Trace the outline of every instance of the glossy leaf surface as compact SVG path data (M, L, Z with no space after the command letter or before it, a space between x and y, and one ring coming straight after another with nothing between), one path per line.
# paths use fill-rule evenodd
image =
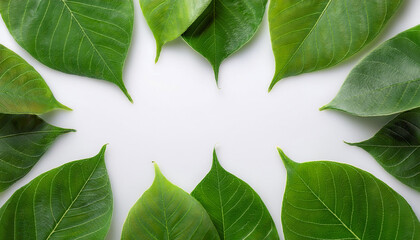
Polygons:
M246 183L240 179L223 169L218 160L215 152L214 152L212 169L191 194L194 197L202 204L209 214L219 233L221 239L231 240L242 239L267 239L278 240L279 236L272 218L265 205L256 192Z
M113 207L113 202L110 184L104 160L105 146L98 155L92 158L69 163L45 173L36 178L28 184L15 192L0 210L0 239L17 239L22 240L45 239L105 239L110 225Z
M140 198L130 211L123 228L122 236L121 240L126 240L130 239L134 240L139 239L150 240L154 239L165 240L172 240L176 239L183 240L215 240L219 239L218 234L210 218L200 203L186 192L169 182L161 173L157 165L155 165L156 176L152 186Z
M106 80L119 86L126 95L130 98L124 85L122 77L124 64L128 49L131 41L134 17L132 0L92 0L88 1L74 0L1 0L0 5L0 12L8 29L17 42L35 58L44 64L54 69L68 73Z
M27 174L40 159L57 137L64 134L75 130L59 128L48 124L38 117L33 115L10 115L0 114L0 193Z
M270 87L270 91L277 82L284 78L327 68L337 64L356 53L375 38L398 8L402 0L354 0L350 1L344 0L274 0L270 2L269 13L269 19L271 38L273 50L276 61L276 71Z
M212 0L174 0L170 1L166 0L140 0L140 3L142 10L147 22L153 33L155 38L157 47L156 62L157 62L163 45L181 36L202 13L207 8L211 1Z
M362 148L371 154L384 168L386 170L402 182L418 191L420 191L420 116L420 109L417 109L401 114L385 126L372 138L363 142L352 144L350 144Z
M351 72L338 94L333 101L322 109L333 109L359 116L376 116L391 115L420 107L420 25L406 31L387 41L377 48L357 65Z
M0 113L15 114L42 114L57 109L70 109L60 103L56 100L47 84L37 71L23 59L14 52L0 44Z
M183 35L185 41L194 49L206 58L212 65L215 73L216 81L218 81L219 68L223 60L238 50L249 41L255 34L264 16L267 0L212 0L209 6L204 12Z
M330 162L313 162L298 164L289 159L280 149L279 151L287 170L287 181L282 210L282 222L285 236L287 240L314 239L377 239L412 240L420 239L420 224L412 209L406 200L384 183L368 173L349 165Z

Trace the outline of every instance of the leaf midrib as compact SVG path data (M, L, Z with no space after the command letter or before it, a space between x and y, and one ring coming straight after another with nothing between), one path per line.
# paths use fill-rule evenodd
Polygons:
M33 135L45 133L60 133L64 131L57 130L53 131L44 131L28 132L24 132L20 133L12 134L1 136L0 135L0 140L3 139L15 137L25 135Z
M98 155L98 160L95 166L90 175L78 193L74 199L66 210L63 214L59 221L56 224L53 229L50 233L46 239L46 240L50 239L52 235L53 235L57 228L65 217L68 212L72 207L74 204L78 199L80 195L83 191L85 188L87 184L91 179L94 173L97 169L101 160L103 157L104 153L100 153L102 154L99 157Z
M111 69L108 64L103 57L99 51L95 46L90 38L78 20L74 15L72 11L65 1L66 0L60 0L69 12L71 16L75 21L81 30L83 34L87 39L104 64L111 73L114 78L114 79L118 80L115 82L119 85L121 84L119 80L119 78L117 78L115 74Z
M222 226L223 238L222 240L226 239L225 223L224 210L224 206L222 200L221 191L220 180L219 173L219 169L217 165L216 168L216 172L218 187L218 192L220 205L222 218Z
M361 238L356 235L347 224L344 223L343 220L336 215L324 202L311 188L298 173L297 175L308 189L327 210L343 225L356 239L361 240Z

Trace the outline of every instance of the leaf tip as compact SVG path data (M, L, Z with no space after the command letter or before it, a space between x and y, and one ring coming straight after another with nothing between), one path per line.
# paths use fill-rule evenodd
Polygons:
M68 111L72 111L74 110L64 105L59 102L58 103L58 108L64 110Z
M63 129L63 132L66 133L77 132L77 130L73 129Z
M154 165L155 173L155 178L162 177L163 177L163 175L158 165L155 161L152 161L153 165Z
M157 46L156 51L155 64L157 63L160 57L161 52L162 48L162 44L158 42L156 44Z
M292 160L286 155L282 149L278 147L277 149L282 160L284 164L287 169L288 170L294 166L298 164Z
M213 67L214 74L217 87L220 89L219 84L219 71L220 65L218 64L214 64Z
M328 104L326 105L325 105L320 108L319 107L319 111L323 111L331 109L330 105Z
M216 150L214 147L213 154L213 163L214 167L215 165L220 166L220 163L218 159Z
M358 143L352 143L345 141L344 142L344 143L350 146L357 146L360 144Z

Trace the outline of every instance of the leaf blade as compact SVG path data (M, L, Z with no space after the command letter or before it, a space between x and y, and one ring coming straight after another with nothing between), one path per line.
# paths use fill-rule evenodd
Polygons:
M420 155L418 151L420 147L420 121L419 122L420 112L419 108L402 114L401 114L385 125L375 136L368 140L358 143L353 143L349 145L360 147L369 153L383 168L400 181L410 187L420 192L420 160L419 162Z
M43 114L58 109L71 110L56 100L50 89L44 80L37 71L22 58L11 50L0 44L0 112L8 114Z
M178 0L174 0L170 1L166 0L140 0L140 4L144 15L148 24L152 31L156 40L157 51L156 56L156 62L158 61L162 47L166 43L174 40L182 35L203 12L211 2L211 0L196 0L192 1Z
M16 239L61 239L65 238L96 239L105 238L109 228L113 209L111 188L104 160L105 146L100 153L92 158L69 163L45 173L36 178L28 184L17 191L12 196L0 210L0 238L5 239L11 238Z
M204 12L191 26L183 35L184 40L195 50L208 60L212 64L216 80L218 83L219 68L224 59L225 59L237 51L250 41L257 31L260 25L265 12L267 0L256 0L246 1L242 0L238 1L226 0L212 0L209 6Z
M320 110L332 109L363 117L392 115L420 107L419 95L418 91L420 79L420 24L395 36L381 45L359 63L351 72L336 97L328 104Z
M124 225L121 239L125 240L130 239L219 239L217 232L208 215L200 203L184 191L168 181L163 175L155 163L155 179L152 185L142 196L130 211L128 216Z
M219 162L215 151L214 150L212 168L206 176L197 186L191 194L194 197L202 204L209 214L219 233L220 239L279 239L279 235L270 214L258 194L246 183L223 169Z
M286 189L283 202L282 215L282 221L286 239L305 239L309 238L332 239L358 239L375 238L384 239L416 239L420 237L420 224L409 204L397 193L384 183L368 173L349 165L330 162L312 162L299 164L287 159L285 165L288 173ZM285 159L285 155L279 150L281 156Z
M66 133L73 132L76 130L59 128L48 124L38 117L33 115L10 115L0 114L0 125L2 126L0 130L0 187L0 192L5 190L28 173L57 138Z
M273 50L276 61L276 69L269 91L283 78L311 72L331 67L350 57L359 51L376 37L401 4L401 0L383 1L366 1L362 0L352 1L334 1L330 0L310 1L275 0L270 2L269 13L269 21L271 38Z
M17 42L37 60L49 67L63 72L105 80L116 84L126 95L131 102L132 100L126 89L122 79L124 65L129 46L130 46L133 26L134 13L132 0L115 1L107 0L94 0L87 3L77 0L66 1L62 0L56 1L17 0L17 1L8 0L0 2L0 12L10 32Z

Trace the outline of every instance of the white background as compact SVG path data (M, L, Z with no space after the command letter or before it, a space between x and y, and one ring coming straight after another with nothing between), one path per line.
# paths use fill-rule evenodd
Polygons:
M228 170L248 183L259 193L272 215L282 237L281 216L281 207L286 181L286 172L276 150L277 146L281 147L290 157L298 162L318 160L329 160L351 164L372 173L388 184L406 199L420 217L420 194L399 182L390 175L367 153L356 147L347 146L343 141L355 142L365 140L375 134L390 118L376 118L364 119L329 111L319 112L318 108L329 102L336 94L352 67L375 46L402 31L419 24L420 0L405 0L402 7L377 39L360 53L334 68L286 79L277 84L271 93L266 92L274 73L275 63L271 48L267 17L265 15L261 28L251 42L224 62L220 70L220 90L216 86L210 64L180 39L165 46L158 64L154 64L155 52L154 38L143 17L138 2L134 0L135 10L134 35L125 70L125 83L134 100L132 105L117 87L104 81L66 74L50 69L36 61L16 43L7 30L4 23L0 20L0 43L18 53L41 73L59 101L75 110L71 112L57 111L43 117L52 124L78 130L60 138L27 176L0 195L1 205L19 188L40 174L70 161L91 157L97 154L103 144L109 143L106 160L114 195L114 216L108 239L119 239L124 221L131 207L152 183L154 176L152 161L156 161L168 179L188 192L192 191L211 168L212 150L216 146L220 162Z

